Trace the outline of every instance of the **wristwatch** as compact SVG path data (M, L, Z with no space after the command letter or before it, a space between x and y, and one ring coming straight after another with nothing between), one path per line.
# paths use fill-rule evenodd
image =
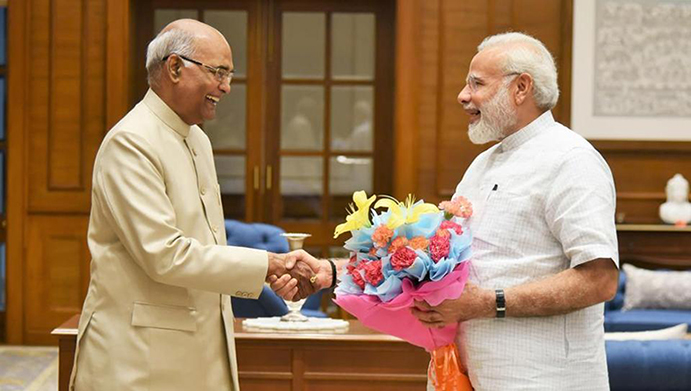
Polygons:
M505 318L506 314L506 306L504 290L502 289L497 289L495 290L496 298L496 317L499 318Z

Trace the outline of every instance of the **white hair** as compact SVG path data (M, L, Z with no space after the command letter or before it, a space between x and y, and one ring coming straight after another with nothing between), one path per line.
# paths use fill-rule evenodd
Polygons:
M490 48L507 45L511 46L504 52L504 59L501 65L504 74L515 73L527 73L532 76L534 85L534 98L538 107L543 110L551 110L556 105L559 95L559 88L557 82L557 71L553 57L542 42L527 34L515 32L509 32L486 37L478 47L478 52Z
M184 30L175 28L159 33L149 44L147 50L146 61L147 79L149 86L157 85L160 73L164 63L163 59L173 53L187 57L193 57L195 53L194 35ZM185 67L188 62L184 61Z

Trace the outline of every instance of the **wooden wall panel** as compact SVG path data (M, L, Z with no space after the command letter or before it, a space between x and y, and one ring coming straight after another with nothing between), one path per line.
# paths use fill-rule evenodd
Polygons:
M44 344L57 342L49 336L49 331L80 310L88 282L89 255L86 242L86 230L90 206L91 174L96 151L106 131L106 62L107 0L30 0L11 7L9 68L11 79L9 99L12 104L7 140L12 140L8 170L12 189L8 194L8 215L12 233L8 238L8 274L10 291L8 295L8 341L14 343Z
M559 62L566 46L563 41L570 38L570 28L564 29L564 23L570 25L570 2L556 2L552 0L510 1L497 1L477 0L460 2L439 0L430 2L416 2L420 11L427 8L428 12L420 12L415 23L419 24L418 33L410 45L420 46L418 56L409 59L397 58L400 65L418 62L420 69L424 69L424 77L419 78L417 105L398 109L403 112L413 109L417 111L417 138L418 142L416 176L417 185L396 189L396 194L400 197L412 187L418 196L434 202L439 201L452 195L456 185L471 162L486 146L477 146L470 143L467 136L468 119L457 101L457 96L464 86L469 64L476 51L477 45L488 35L508 30L525 31L542 40L555 55L560 67L570 67L570 62ZM569 108L561 104L555 109L555 117L566 116ZM565 95L569 94L570 79L564 78L561 88ZM409 132L410 126L403 126L400 121L399 132ZM399 31L405 31L404 27L399 26ZM541 12L533 12L539 8Z
M94 154L105 131L105 5L104 0L32 0L30 20L31 30L30 73L29 89L32 98L29 113L29 193L29 209L33 212L71 212L88 213L90 200L90 179Z
M657 142L625 141L596 141L592 143L603 155L608 162L614 176L617 190L617 219L618 223L651 224L660 223L658 208L666 199L665 189L666 183L674 174L681 173L691 180L691 142Z
M413 1L418 11L412 21L399 19L399 23L414 23L417 27L411 43L405 37L399 37L399 54L406 55L406 45L421 48L413 57L397 57L398 67L417 67L422 70L414 85L407 85L406 89L417 93L416 105L401 106L407 102L401 99L396 111L405 112L414 110L417 116L407 115L408 119L416 119L416 152L399 150L400 153L417 157L413 187L397 179L396 194L400 197L406 192L413 192L428 201L437 202L450 197L465 171L474 158L488 146L474 146L467 138L468 119L457 100L457 96L464 86L469 65L481 41L489 35L510 30L527 32L543 41L556 58L562 97L570 96L571 1L537 0L516 0L510 1L486 0L454 1L450 0L428 1ZM569 100L561 99L554 111L556 119L569 118ZM398 121L397 126L397 136L411 137L403 133L411 131L411 126ZM412 8L408 2L401 0L398 7ZM398 31L406 31L406 26L399 26ZM410 173L404 171L401 176L411 177ZM427 12L421 10L436 7Z
M82 302L88 286L90 257L86 240L88 216L49 216L33 215L27 220L29 228L27 238L28 245L26 256L27 260L25 272L25 339L33 343L55 343L49 334L52 329L81 311Z

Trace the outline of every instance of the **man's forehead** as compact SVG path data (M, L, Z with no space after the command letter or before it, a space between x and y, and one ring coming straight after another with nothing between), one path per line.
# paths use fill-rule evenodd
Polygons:
M492 76L501 72L499 61L500 61L500 55L493 51L483 50L474 56L471 61L467 77L470 78L480 79Z

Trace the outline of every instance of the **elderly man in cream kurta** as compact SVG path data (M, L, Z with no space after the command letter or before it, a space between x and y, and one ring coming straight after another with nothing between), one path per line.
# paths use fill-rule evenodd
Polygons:
M209 139L196 124L212 118L219 98L229 92L232 72L232 56L227 42L217 31L196 21L182 20L169 25L149 46L147 61L151 90L106 136L96 157L93 176L92 207L87 241L92 255L91 279L80 322L71 386L77 390L239 390L233 331L233 316L229 295L257 299L268 276L284 274L297 257L306 257L306 253L285 257L257 250L225 246L226 241L220 193ZM296 292L297 279L284 275L291 282L284 286L284 297L291 288Z

